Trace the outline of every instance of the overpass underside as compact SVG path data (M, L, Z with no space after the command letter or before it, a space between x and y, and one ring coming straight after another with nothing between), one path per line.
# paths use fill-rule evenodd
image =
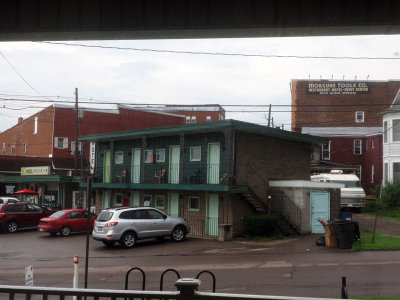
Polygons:
M371 34L398 34L400 30L400 1L393 0L223 0L0 0L0 41L84 40L131 39L204 38L299 36L344 35Z

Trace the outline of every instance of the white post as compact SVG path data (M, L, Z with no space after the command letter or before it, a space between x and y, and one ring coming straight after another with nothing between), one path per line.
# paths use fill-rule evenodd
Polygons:
M74 258L74 269L73 284L73 288L78 288L79 270L79 259L78 255L75 255ZM77 298L77 296L73 296L73 300L76 300Z

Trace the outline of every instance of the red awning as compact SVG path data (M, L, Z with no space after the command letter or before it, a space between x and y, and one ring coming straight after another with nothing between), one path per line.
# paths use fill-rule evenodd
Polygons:
M35 195L39 194L35 191L28 189L22 189L24 190L20 190L13 193L15 195Z

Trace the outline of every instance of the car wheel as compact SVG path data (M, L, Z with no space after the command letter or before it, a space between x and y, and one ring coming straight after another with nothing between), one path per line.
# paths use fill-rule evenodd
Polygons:
M70 235L71 233L71 228L67 226L65 226L61 228L60 232L61 236L64 236L65 237Z
M123 234L120 240L121 245L125 248L131 248L135 246L136 242L136 237L135 233L131 232L127 232Z
M175 227L171 235L172 240L175 242L179 242L183 241L186 237L186 231L183 226L179 226Z
M18 225L16 221L11 221L6 224L6 228L7 232L12 233L16 232L18 229Z
M107 247L111 247L116 243L114 241L102 241L104 245L106 245Z

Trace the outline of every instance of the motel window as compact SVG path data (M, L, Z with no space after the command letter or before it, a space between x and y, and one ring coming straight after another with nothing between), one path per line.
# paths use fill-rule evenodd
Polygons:
M150 207L151 207L152 201L152 196L150 195L144 195L143 202L143 206Z
M356 123L363 123L364 121L364 112L362 111L356 111L355 115L355 119Z
M114 206L117 207L118 207L122 206L123 202L123 195L122 193L119 193L115 194L114 202Z
M157 149L156 152L156 162L165 162L165 149Z
M197 147L190 147L190 161L201 161L201 147L199 146Z
M362 140L358 139L355 139L354 142L354 154L357 155L361 155L362 153Z
M393 165L393 182L400 180L400 162L394 162Z
M393 131L392 137L392 141L400 141L400 119L397 119L392 121L392 133Z
M327 144L322 145L322 160L330 160L330 142Z
M118 151L116 152L115 153L115 164L123 164L124 156L124 152L122 151Z
M389 122L385 121L383 127L383 142L386 143L387 143L388 138L387 137L388 123Z
M191 196L193 197L189 197L188 210L191 211L198 211L196 212L200 211L200 197L195 197Z
M145 150L144 155L144 162L147 163L152 163L154 159L153 156L153 150Z
M165 207L165 196L163 195L156 195L155 198L155 207L159 209L164 209Z

